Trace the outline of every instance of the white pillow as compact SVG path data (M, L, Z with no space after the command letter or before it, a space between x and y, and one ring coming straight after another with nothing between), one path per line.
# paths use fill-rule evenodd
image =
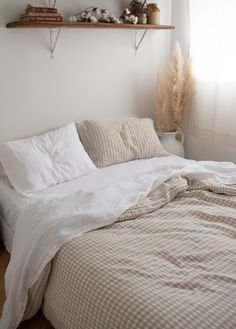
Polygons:
M0 161L3 165L4 171L16 191L22 194L27 194L44 190L48 187L67 181L72 180L80 176L85 175L94 170L97 169L85 151L81 143L74 122L63 127L39 136L34 137L17 141L7 142L0 143Z

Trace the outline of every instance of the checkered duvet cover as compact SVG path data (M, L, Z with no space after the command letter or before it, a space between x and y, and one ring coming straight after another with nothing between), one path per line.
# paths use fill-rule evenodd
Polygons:
M175 177L160 186L145 199L124 213L113 225L91 232L64 244L51 263L47 265L38 282L34 285L29 293L28 304L24 318L27 319L36 313L41 304L45 315L56 329L236 329L236 185L222 185L210 179L200 179L188 177Z

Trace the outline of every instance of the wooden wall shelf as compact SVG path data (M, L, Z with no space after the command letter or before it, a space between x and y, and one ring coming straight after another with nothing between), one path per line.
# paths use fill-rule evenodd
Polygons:
M103 23L93 23L79 22L75 23L63 22L48 23L42 22L31 22L15 21L7 24L6 27L12 29L50 29L50 46L51 56L53 59L58 40L62 29L118 29L135 30L135 52L136 54L143 41L146 35L149 30L171 30L175 29L175 26L169 25L151 25L147 24L143 25L139 24L133 25L135 24L125 24ZM138 42L138 31L143 31L140 39ZM58 30L56 35L54 38L54 30Z
M50 28L75 28L84 29L82 28L90 29L88 28L95 29L122 29L145 30L162 30L175 29L175 26L169 25L156 25L144 24L146 25L139 24L133 25L135 24L124 24L102 23L86 23L80 22L76 23L62 22L53 23L33 22L28 22L17 21L9 23L8 23L6 27L9 28Z

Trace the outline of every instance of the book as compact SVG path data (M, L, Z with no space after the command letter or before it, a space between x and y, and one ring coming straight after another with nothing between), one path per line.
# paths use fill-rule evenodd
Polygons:
M27 6L27 8L25 10L26 13L58 13L58 10L56 8L44 7L39 7Z
M20 21L24 21L39 22L63 22L63 17L61 16L54 17L50 16L28 16L20 19L22 20Z
M56 17L61 16L60 14L56 13L36 13L31 12L27 13L24 13L20 15L21 18L30 17L40 16L45 17L45 16L48 17Z

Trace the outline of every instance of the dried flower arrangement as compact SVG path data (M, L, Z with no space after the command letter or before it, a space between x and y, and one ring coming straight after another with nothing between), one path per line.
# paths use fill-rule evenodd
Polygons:
M132 0L130 3L130 10L132 15L139 16L143 14L147 14L148 10L148 7L147 0L142 1L136 0Z
M158 130L161 132L172 132L178 130L184 120L185 115L191 104L196 93L196 88L195 81L192 70L192 61L190 57L185 63L184 60L180 44L176 42L170 61L169 68L166 72L159 72L158 75L157 94L158 116Z

